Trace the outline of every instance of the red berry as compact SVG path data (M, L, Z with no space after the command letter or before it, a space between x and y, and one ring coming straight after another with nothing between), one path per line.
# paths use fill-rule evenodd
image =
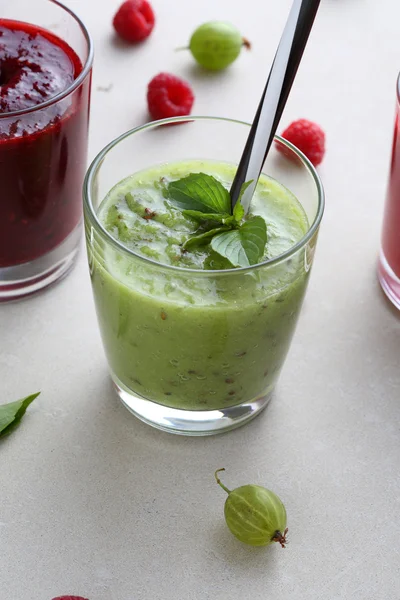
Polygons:
M282 137L289 141L305 154L310 161L316 166L322 162L325 152L325 133L317 124L305 119L300 119L290 124L282 133ZM291 153L287 151L286 147L278 143L276 148L289 157Z
M113 25L118 35L126 41L132 43L140 42L149 36L154 27L155 19L153 9L147 0L126 0L120 7L114 17L113 21Z
M172 117L190 114L194 100L194 95L189 84L185 81L169 73L160 73L151 80L148 86L147 97L148 106L151 117L155 120Z

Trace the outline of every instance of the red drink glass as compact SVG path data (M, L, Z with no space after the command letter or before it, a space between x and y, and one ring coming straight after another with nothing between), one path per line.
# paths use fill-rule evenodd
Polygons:
M395 306L400 310L400 75L397 81L396 114L389 179L382 233L381 248L378 266L378 274L381 285L385 293Z
M74 263L80 245L82 212L81 190L86 167L91 76L93 52L91 39L84 25L75 14L56 0L0 0L0 259L0 301L11 300L31 294L54 282L67 273Z

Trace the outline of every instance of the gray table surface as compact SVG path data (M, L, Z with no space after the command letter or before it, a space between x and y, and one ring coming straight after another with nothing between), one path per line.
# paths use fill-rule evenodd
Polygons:
M84 251L74 271L62 282L33 299L0 307L0 363L1 403L42 390L17 433L0 444L0 600L49 600L58 594L75 593L96 600L205 599L396 600L400 598L399 553L400 369L400 320L379 289L375 274L393 125L396 75L400 67L400 6L396 0L324 0L281 124L302 116L320 122L326 130L328 151L320 173L326 187L327 203L313 274L299 326L273 402L258 419L241 429L215 438L186 439L155 431L130 416L113 394L97 327ZM150 41L130 51L113 42L110 21L119 1L70 0L92 31L96 46L90 145L90 159L111 138L146 119L145 90L149 78L164 69L191 79L196 92L195 113L251 120L290 5L289 0L272 1L252 0L152 1L159 21ZM260 483L275 490L287 504L291 542L286 548L251 549L236 541L223 524L224 495L212 479L215 467L226 466L226 484ZM253 48L224 73L210 76L197 70L186 53L173 53L173 48L184 44L195 25L213 18L232 20L253 41ZM98 89L113 84L109 93Z

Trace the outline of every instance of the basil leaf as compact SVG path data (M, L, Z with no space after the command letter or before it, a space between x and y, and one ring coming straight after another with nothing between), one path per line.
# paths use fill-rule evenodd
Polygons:
M0 405L0 438L8 434L18 425L25 413L27 408L30 404L41 392L38 392L20 400L8 404Z
M233 266L238 267L244 267L253 265L258 263L263 256L267 239L266 222L261 216L254 216L246 221L237 229L219 234L212 238L211 242L211 246L213 250L230 261Z
M202 173L190 173L189 175L179 180L168 183L168 192L170 200L181 209L199 211L203 213L207 213L230 214L231 210L230 194L228 190L216 179L212 176Z
M183 215L191 218L199 222L210 220L208 221L214 221L218 222L231 225L234 221L233 217L227 213L217 214L219 213L204 213L200 211L190 210L183 210L182 213Z
M187 239L182 246L183 251L198 245L203 245L207 244L210 240L214 236L223 232L229 231L229 227L222 226L197 235L192 236Z

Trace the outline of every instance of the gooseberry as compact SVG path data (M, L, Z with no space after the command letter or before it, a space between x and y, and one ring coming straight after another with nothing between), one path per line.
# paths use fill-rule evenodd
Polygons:
M239 487L231 491L219 480L218 473L226 469L221 468L215 472L216 481L228 495L224 509L225 519L229 529L240 541L253 546L265 546L277 541L284 549L287 542L286 537L288 530L286 526L287 518L285 507L279 497L271 491L261 486L255 485L247 485Z
M218 21L213 21L202 24L195 30L190 39L189 48L196 61L205 68L211 70L220 70L224 69L237 59L243 46L250 50L250 43L243 37L238 29L230 23Z

